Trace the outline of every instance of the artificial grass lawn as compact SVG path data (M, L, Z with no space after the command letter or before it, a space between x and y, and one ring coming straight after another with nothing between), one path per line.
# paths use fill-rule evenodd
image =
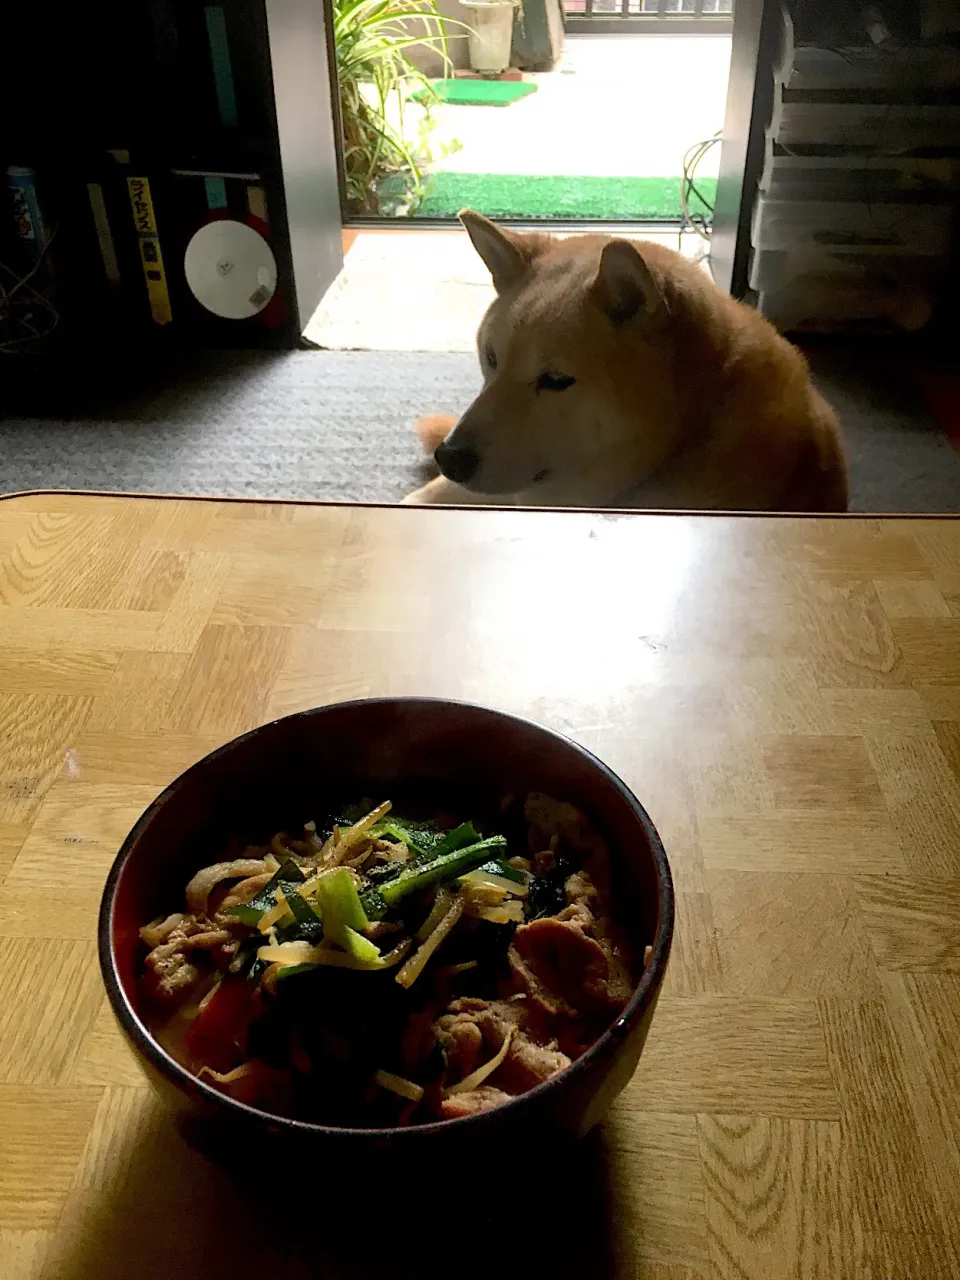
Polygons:
M477 174L441 171L430 175L424 200L413 215L417 217L453 217L465 206L490 216L505 218L645 220L676 219L681 216L680 177L585 177L500 174ZM712 203L716 192L716 179L699 177L696 185ZM706 214L709 210L694 196L690 197L690 212Z
M458 105L506 106L536 91L538 86L532 83L517 81L479 80L457 78L432 81L431 88L443 102ZM427 91L422 90L412 95L415 101L422 101L430 96Z

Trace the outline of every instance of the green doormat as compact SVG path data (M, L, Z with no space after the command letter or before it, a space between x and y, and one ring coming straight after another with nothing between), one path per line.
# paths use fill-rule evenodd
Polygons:
M462 208L468 207L492 217L546 219L675 220L681 217L680 177L589 177L477 174L442 171L429 176L424 199L413 216L434 218L455 216ZM698 177L697 185L707 199L713 202L716 192L716 179ZM701 201L691 196L690 213L709 213Z
M537 84L519 81L479 80L457 78L432 81L431 88L442 101L457 105L473 105L506 106L535 92L538 88ZM422 101L429 96L424 89L412 95L415 101Z

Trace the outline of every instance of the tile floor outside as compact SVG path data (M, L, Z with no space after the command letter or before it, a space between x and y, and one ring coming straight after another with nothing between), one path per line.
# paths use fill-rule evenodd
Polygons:
M437 160L433 168L452 172L560 176L655 177L680 175L684 152L695 142L709 137L722 127L730 57L730 35L567 35L562 61L552 72L528 73L524 78L537 85L537 91L505 108L442 104L437 110L436 141L448 144L456 138L461 148ZM716 176L719 151L716 147L699 168L703 177Z
M488 271L475 252L464 231L408 228L346 233L344 267L320 303L303 334L306 341L328 350L451 352L474 351L477 327L494 295ZM680 238L675 230L668 232L638 232L640 236L680 249L686 256L703 257L704 241L691 232Z

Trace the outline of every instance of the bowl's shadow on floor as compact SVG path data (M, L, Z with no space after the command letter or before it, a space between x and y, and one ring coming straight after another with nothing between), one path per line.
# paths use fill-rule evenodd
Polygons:
M103 1133L83 1172L87 1187L71 1194L56 1245L40 1280L237 1280L268 1275L274 1280L366 1280L378 1274L394 1280L449 1280L454 1277L551 1276L551 1280L638 1274L622 1253L611 1218L607 1160L602 1137L592 1136L561 1155L532 1149L503 1152L480 1169L442 1164L415 1168L387 1162L349 1173L321 1160L298 1167L254 1163L228 1173L189 1146L165 1114L151 1104L143 1109L142 1123L125 1126L120 1140Z

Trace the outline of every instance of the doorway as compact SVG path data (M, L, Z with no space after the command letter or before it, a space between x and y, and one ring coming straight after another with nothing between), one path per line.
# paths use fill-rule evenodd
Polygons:
M397 55L379 59L388 69L379 81L370 69L339 84L345 265L312 318L303 336L326 349L460 352L472 350L479 322L492 296L489 276L455 219L465 206L512 226L541 226L563 234L593 227L656 239L706 264L730 61L730 0L523 0L527 43L536 41L535 5L555 4L562 20L556 57L542 70L511 67L478 81L471 75L469 38L450 15L439 42L436 4L467 14L468 5L492 0L330 0L340 17L333 27L341 72L356 36L341 20L349 12L354 26L371 14L394 13L391 39L406 41ZM463 85L463 92L438 98L443 84ZM511 60L519 59L515 29ZM369 152L356 149L367 135ZM370 156L381 165L372 173Z
M345 225L357 227L449 226L463 206L509 222L703 225L711 215L730 58L731 0L527 0L514 12L515 0L388 0L388 9L373 0L332 0L343 174L341 194ZM505 9L513 31L502 70L481 72L486 46L477 47L478 17L492 9ZM361 38L360 29L376 13L377 39Z

